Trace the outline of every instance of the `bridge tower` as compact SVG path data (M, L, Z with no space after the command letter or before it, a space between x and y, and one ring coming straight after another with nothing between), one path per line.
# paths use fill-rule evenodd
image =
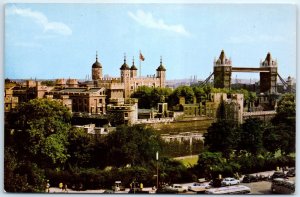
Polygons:
M271 56L270 52L269 52L266 57L264 61L261 61L260 66L262 68L267 68L268 72L260 72L260 93L267 93L272 94L277 92L276 83L277 85L277 74L278 76L277 67L277 60L273 60Z
M226 57L224 50L222 50L220 54L219 58L214 60L214 87L217 88L226 88L230 89L231 83L231 77L232 67L231 60Z

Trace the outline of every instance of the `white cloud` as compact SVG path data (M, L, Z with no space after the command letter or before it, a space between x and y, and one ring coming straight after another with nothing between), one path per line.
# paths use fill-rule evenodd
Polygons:
M63 35L70 35L72 34L72 30L65 24L60 22L55 22L49 21L47 17L42 13L37 11L33 11L30 9L24 9L18 8L15 6L7 10L7 14L17 15L23 17L29 18L35 22L36 23L42 26L44 32L52 32Z
M128 15L137 22L142 25L148 28L159 29L175 32L182 35L189 36L190 36L190 33L185 29L183 25L179 24L173 25L166 24L162 19L155 19L150 12L147 13L141 10L138 10L135 14L131 12L128 12Z

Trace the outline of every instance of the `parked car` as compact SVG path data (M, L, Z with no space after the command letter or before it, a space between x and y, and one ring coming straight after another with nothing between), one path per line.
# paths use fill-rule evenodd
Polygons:
M167 186L164 188L166 192L167 191L178 193L183 193L187 191L184 187L183 189L183 186L179 184L172 184L171 186Z
M116 192L119 191L125 191L125 187L122 185L121 181L115 181L115 185L113 187L112 185L112 190Z
M246 174L243 179L242 182L245 183L255 182L259 181L259 177L258 176L250 175L251 174Z
M276 178L272 180L272 182L271 189L272 193L285 194L291 194L295 192L295 182L287 180L287 179L280 178Z
M215 187L221 187L221 185L222 179L216 178L212 180L211 180L209 184L210 186Z
M275 171L271 177L271 181L272 180L276 178L286 178L286 176L283 172L279 171Z
M295 177L295 168L290 168L286 174L287 177Z
M234 178L228 177L226 179L225 177L221 183L222 186L227 186L240 184L240 181Z
M266 181L270 178L267 176L263 175L259 175L259 177L258 181Z
M190 186L188 186L188 190L191 191L193 191L199 193L203 192L204 193L206 189L210 188L211 186L207 183L194 183Z

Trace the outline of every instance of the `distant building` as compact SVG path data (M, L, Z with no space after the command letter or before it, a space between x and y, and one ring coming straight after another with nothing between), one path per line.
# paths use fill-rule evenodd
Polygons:
M25 82L19 83L10 81L6 81L5 86L5 112L8 112L13 110L17 107L19 103L26 102L27 102L32 99L37 98L44 98L44 97L46 93L47 92L54 88L53 87L43 86L40 81L30 80L26 80Z
M51 95L56 99L71 99L72 101L72 107L71 109L74 113L78 112L92 114L105 114L106 112L106 104L105 100L106 100L105 88L85 88L73 87L75 88L71 88L55 89L48 92L47 91L47 95Z
M222 114L223 118L233 120L242 123L243 117L242 118L243 110L244 110L243 105L244 99L243 94L236 94L216 93L211 93L209 96L208 100L198 103L196 103L196 98L195 98L193 103L191 104L186 104L185 101L184 97L181 97L179 103L179 110L183 111L184 115L184 117L198 117L205 116L207 117L216 119L220 114L220 110L221 104L223 107Z
M112 119L113 121L115 120L119 122L117 123L129 124L129 125L133 124L137 121L138 117L138 100L136 99L126 99L124 103L119 103L115 105L111 104L108 104L107 107L107 112L109 116L112 115Z

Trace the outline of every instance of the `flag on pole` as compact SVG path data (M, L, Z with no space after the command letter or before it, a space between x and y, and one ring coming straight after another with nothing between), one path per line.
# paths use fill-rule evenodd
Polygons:
M141 52L140 51L140 56L139 57L141 61L144 61L145 59Z
M156 160L160 159L159 158L159 154L157 150L156 155Z

